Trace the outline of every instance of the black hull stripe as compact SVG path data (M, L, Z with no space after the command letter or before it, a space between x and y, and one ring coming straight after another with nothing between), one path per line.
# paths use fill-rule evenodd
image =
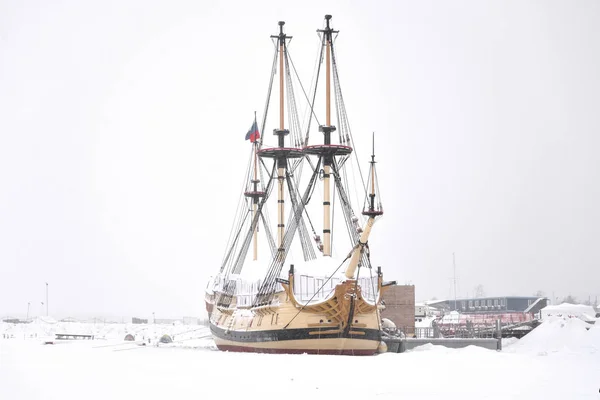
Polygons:
M376 341L381 341L381 332L376 329L352 328L352 331L364 332L365 333L356 335L352 334L344 335L343 332L338 333L318 334L310 334L310 332L319 332L319 328L283 329L252 331L238 331L232 330L228 332L224 329L216 326L211 323L210 328L213 335L221 339L245 343L270 342L292 340L305 340L331 338L345 338L360 339ZM333 329L329 327L320 329L324 331Z
M329 355L341 355L364 356L370 356L376 354L378 350L372 350L362 349L358 350L350 349L286 349L264 348L257 348L242 346L221 345L217 345L218 349L222 351L242 352L253 353L282 354L306 354Z

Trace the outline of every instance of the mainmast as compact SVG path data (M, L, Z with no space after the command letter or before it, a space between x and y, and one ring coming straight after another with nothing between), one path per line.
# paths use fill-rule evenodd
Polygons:
M321 156L323 166L323 243L322 250L324 256L332 256L331 235L331 189L330 180L332 172L332 166L335 156L342 155L347 155L352 152L352 148L348 146L333 144L331 142L331 133L335 131L336 127L331 123L331 83L332 55L333 47L332 34L339 32L332 29L330 25L331 15L325 15L326 27L317 31L322 33L322 45L325 49L326 55L326 118L325 125L319 126L319 130L324 134L324 141L322 145L314 145L305 147L305 153Z
M325 154L323 162L324 168L323 181L324 187L323 210L323 256L331 256L331 221L330 182L331 167L333 156L330 154ZM322 30L326 44L326 125L321 127L324 137L324 144L327 145L331 144L331 132L335 131L335 127L331 125L331 98L330 94L331 82L331 50L332 30L330 26L331 15L326 15L326 28Z
M374 134L373 136L373 150L370 163L370 169L368 187L370 186L370 192L366 201L366 206L363 210L362 214L369 217L366 223L366 225L360 237L358 244L354 247L349 265L345 273L346 278L350 279L354 279L355 272L361 258L365 250L371 230L375 221L375 218L383 214L383 210L380 200L376 206L375 201L377 195L376 191L378 190L377 180L375 168L374 139Z
M279 64L280 86L280 125L278 130L274 130L274 134L278 137L278 147L284 148L284 137L290 133L284 127L284 56L286 35L283 31L284 21L279 21L280 32L277 37L279 42ZM280 250L283 246L284 229L285 227L284 221L285 184L285 170L287 166L287 159L283 156L277 157L278 185L278 217L277 236L278 238L277 245Z

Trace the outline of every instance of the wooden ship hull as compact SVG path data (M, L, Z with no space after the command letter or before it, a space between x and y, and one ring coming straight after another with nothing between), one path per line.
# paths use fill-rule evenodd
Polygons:
M235 306L222 310L207 299L207 309L211 309L210 327L216 346L224 351L267 353L357 355L372 355L385 350L385 345L381 339L379 307L362 298L360 287L352 279L337 285L331 297L316 304L302 305L295 299L289 283L282 283L284 291L277 293L273 303L279 305L255 310ZM290 274L290 281L294 278Z

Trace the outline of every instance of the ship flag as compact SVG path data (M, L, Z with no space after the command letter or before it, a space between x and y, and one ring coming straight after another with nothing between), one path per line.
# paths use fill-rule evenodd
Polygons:
M256 140L260 138L260 134L258 128L256 118L255 119L252 125L252 126L245 136L245 140L251 139L249 140L253 143L257 141Z

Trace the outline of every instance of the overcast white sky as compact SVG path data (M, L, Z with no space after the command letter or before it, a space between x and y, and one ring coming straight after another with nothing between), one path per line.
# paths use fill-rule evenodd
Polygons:
M30 301L32 314L40 314L47 281L50 286L50 314L61 316L114 315L171 317L202 314L205 282L220 266L249 146L244 140L255 110L262 113L272 58L271 34L277 33L277 21L285 19L287 33L294 36L290 49L304 81L310 83L317 47L316 33L326 13L333 14L333 27L341 31L336 44L343 88L353 133L368 145L371 130L377 132L380 182L386 213L373 230L371 245L373 263L383 267L386 278L416 284L417 299L452 296L452 252L456 253L459 296L473 295L474 286L482 283L487 295L530 295L540 289L553 296L600 296L600 27L600 1L347 1L252 2L180 1L13 1L0 1L0 315L24 315Z

